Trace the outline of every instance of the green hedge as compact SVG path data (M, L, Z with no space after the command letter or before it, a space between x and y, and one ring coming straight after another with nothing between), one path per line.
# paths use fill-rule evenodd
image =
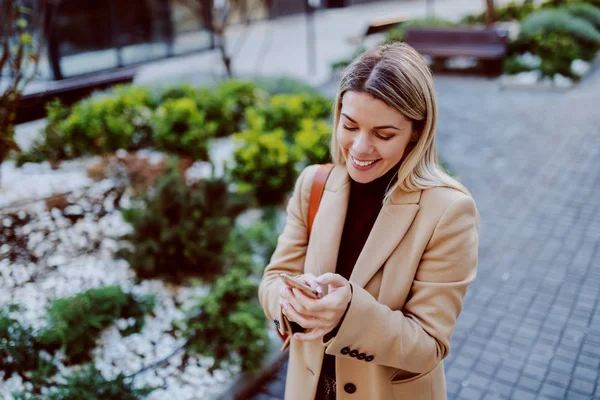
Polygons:
M329 162L329 143L332 129L328 120L331 114L332 102L327 98L305 94L296 95L275 95L262 107L250 108L245 111L246 129L234 137L237 143L233 164L227 167L233 181L242 193L251 193L261 206L280 204L288 192L292 189L299 170L308 164Z
M191 186L187 185L177 171L171 169L169 173L158 180L155 190L145 196L132 207L122 210L123 219L132 225L132 231L121 238L125 243L116 256L126 259L139 278L161 278L174 281L180 281L189 275L209 278L222 271L222 251L228 239L232 223L231 197L228 192L228 182L215 179L203 180Z
M105 379L102 374L94 365L90 365L74 374L65 378L66 383L49 388L48 393L44 395L40 395L24 392L15 394L15 400L109 400L140 400L144 399L153 391L158 389L146 386L141 388L134 387L133 383L122 374L111 380Z
M522 22L520 36L511 46L511 53L522 53L527 51L541 58L541 64L539 68L542 76L552 77L558 73L576 79L580 78L571 71L571 64L574 59L592 60L600 47L600 34L591 23L584 19L575 16L565 8L559 9L546 9L533 13Z
M238 364L243 371L254 372L258 370L267 353L269 341L265 321L264 312L257 300L258 292L257 285L248 280L250 259L242 259L248 255L241 255L240 260L243 266L233 267L228 273L217 280L214 285L210 294L197 300L196 306L187 311L187 318L180 323L184 335L188 340L186 351L192 354L198 354L214 357L214 364L210 367L209 372L233 364Z
M35 142L31 151L17 155L17 163L50 161L57 162L87 155L101 155L121 149L134 150L146 147L151 147L201 159L206 159L207 140L212 137L228 136L240 130L246 108L259 105L267 101L267 93L255 83L231 80L212 88L195 88L189 85L171 86L161 89L154 89L134 85L118 86L111 90L83 100L68 108L55 101L48 105L47 125L40 139Z
M154 296L146 296L139 298L129 293L124 293L118 285L89 290L67 298L61 298L52 302L48 309L48 325L41 336L41 340L45 345L57 348L62 348L67 358L65 363L74 364L89 361L91 357L91 351L103 330L120 318L135 318L134 325L121 332L126 335L140 331L144 324L144 316L154 308Z
M52 360L42 356L42 351L49 353L53 352L53 348L42 343L39 336L39 332L32 329L21 324L15 319L10 316L9 309L4 310L0 310L0 370L4 372L4 380L8 379L15 374L23 375L29 372L30 380L35 383L44 380L56 374L57 370Z

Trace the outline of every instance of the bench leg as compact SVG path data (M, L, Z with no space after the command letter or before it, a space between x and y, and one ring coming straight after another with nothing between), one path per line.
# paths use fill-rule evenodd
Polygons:
M503 64L502 60L481 60L481 65L485 74L490 77L497 77L501 75L502 73L502 68Z

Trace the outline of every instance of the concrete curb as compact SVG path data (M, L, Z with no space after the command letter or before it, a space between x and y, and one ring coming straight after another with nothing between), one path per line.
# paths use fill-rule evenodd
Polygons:
M246 373L242 373L236 376L223 393L212 400L246 400L258 391L258 390L271 376L275 374L283 362L288 358L289 350L279 351L281 344L280 342L276 343L272 343L274 350L272 350L261 368L254 376Z

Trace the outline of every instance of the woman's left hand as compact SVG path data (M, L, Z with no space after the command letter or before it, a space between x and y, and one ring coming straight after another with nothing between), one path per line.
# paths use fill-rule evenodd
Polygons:
M322 285L328 285L328 294L320 299L313 299L307 296L299 290L287 288L281 295L284 307L283 312L289 320L297 323L306 329L307 333L295 333L294 338L301 340L312 340L319 339L332 330L339 324L352 298L351 286L349 282L339 274L326 273L317 278L317 282Z

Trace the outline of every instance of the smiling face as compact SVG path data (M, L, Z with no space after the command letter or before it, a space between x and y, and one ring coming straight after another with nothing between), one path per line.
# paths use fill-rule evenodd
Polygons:
M402 158L409 143L415 139L412 130L412 123L398 111L389 106L384 102L368 94L354 91L349 91L343 94L340 118L336 132L336 138L346 161L346 168L351 178L355 181L361 183L368 183L382 176L398 163Z

